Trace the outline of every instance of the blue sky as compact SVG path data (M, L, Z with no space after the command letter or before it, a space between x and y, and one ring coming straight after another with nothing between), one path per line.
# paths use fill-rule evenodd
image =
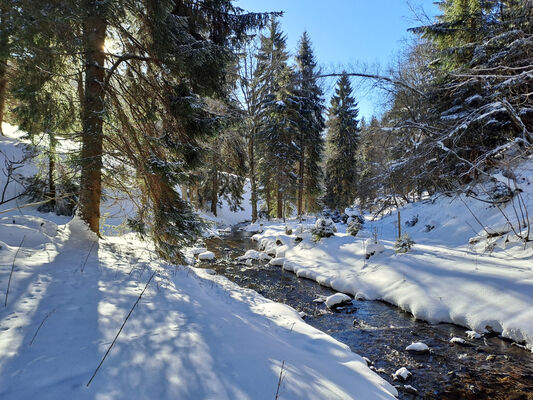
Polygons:
M408 28L420 25L406 0L237 0L235 4L249 11L283 11L284 15L281 19L282 27L288 38L288 49L294 53L299 39L305 29L310 35L318 62L326 72L339 72L344 68L348 70L355 70L359 64L365 64L371 67L379 63L383 71L402 47L402 43L412 35L407 32ZM379 114L379 108L384 96L369 88L359 87L354 81L355 95L359 102L360 114L367 118L374 114ZM431 0L410 0L411 6L418 11L421 6L430 17L438 14L438 10ZM324 82L324 87L330 97L334 82Z

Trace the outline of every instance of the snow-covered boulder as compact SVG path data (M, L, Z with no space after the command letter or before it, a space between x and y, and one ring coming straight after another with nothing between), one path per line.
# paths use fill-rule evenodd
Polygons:
M473 340L476 339L480 339L483 335L475 331L469 330L470 331L466 331L465 333L469 339Z
M213 252L209 251L204 251L206 252L203 252L198 255L198 259L204 261L208 261L213 260L215 259L215 255Z
M412 376L412 373L405 367L401 367L393 374L392 375L393 380L396 380L405 381Z
M450 343L463 345L467 343L466 342L464 339L458 337L454 337L450 339Z
M266 260L270 260L271 258L270 256L265 253L255 250L251 249L251 250L246 251L246 253L238 258L239 261L252 260L259 260L261 261Z
M343 293L337 293L335 294L327 297L325 301L326 306L331 309L332 308L349 303L352 301L351 297Z
M407 346L405 350L408 351L418 353L427 353L429 352L429 348L425 343L419 342L415 342L408 346Z

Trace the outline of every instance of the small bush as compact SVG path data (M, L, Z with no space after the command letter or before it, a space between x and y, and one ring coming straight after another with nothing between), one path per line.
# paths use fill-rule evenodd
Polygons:
M362 224L359 219L353 219L353 220L349 222L346 231L347 233L353 236L356 236L358 232L362 229Z
M407 253L415 243L410 237L408 234L403 234L401 237L396 240L394 247L395 252L398 253Z
M320 240L321 238L334 236L334 234L337 230L334 222L329 218L319 218L316 222L314 226L311 231L315 240Z
M405 222L405 226L408 227L414 227L418 222L418 215L417 215L415 216L414 216L409 220Z

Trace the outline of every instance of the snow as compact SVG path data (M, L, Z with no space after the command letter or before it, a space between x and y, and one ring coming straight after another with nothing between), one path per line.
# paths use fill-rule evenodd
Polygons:
M413 375L412 374L406 367L402 367L398 369L392 376L394 380L400 380L404 381L411 377Z
M241 288L210 270L168 264L159 260L153 248L131 234L101 238L92 234L80 220L39 213L34 207L3 213L0 224L0 265L14 265L6 307L0 307L0 398L6 400L47 399L130 399L135 398L186 399L271 399L275 397L280 371L283 364L280 398L295 399L395 399L397 390L370 370L363 358L355 354L345 345L305 323L295 310L285 305L268 300L252 290ZM4 302L11 268L0 268L0 294ZM0 138L0 149L14 146L12 138ZM89 386L88 381L109 348L109 353ZM192 251L202 257L208 251L199 247ZM136 305L121 331L121 327L133 306ZM117 342L110 346L119 331Z
M454 337L450 339L450 343L459 344L464 344L467 342L463 339L458 337Z
M285 262L285 258L284 257L280 257L278 258L272 258L269 263L271 265L275 266L279 266L283 267L283 266Z
M429 348L425 343L419 342L415 342L408 346L407 346L405 350L408 351L417 352L422 353L429 352Z
M204 251L206 252L203 252L198 255L198 259L201 260L213 260L215 259L215 255L213 252L209 251Z
M328 308L332 308L341 304L348 303L346 302L351 302L351 297L345 294L341 293L337 293L335 294L327 297L325 301L325 303Z
M402 233L406 233L417 243L405 254L396 254L393 250L398 231L396 211L372 222L368 217L363 230L355 237L345 234L346 225L338 224L338 231L334 236L315 242L306 234L300 243L289 242L285 255L284 269L294 272L297 276L314 280L339 292L370 300L383 300L413 314L416 318L433 323L453 323L479 333L493 331L518 342L525 342L529 350L533 348L533 242L525 243L516 237L509 228L508 217L517 233L522 229L517 226L515 210L520 213L518 202L497 208L469 197L450 197L439 195L431 199L405 205L401 209ZM528 210L529 223L533 224L533 156L512 170L521 189L521 195ZM263 232L254 236L263 249L276 249L275 239L284 229L284 225L277 221L269 222L264 221ZM365 259L375 234L381 246L371 258ZM488 237L486 231L495 232L504 227L508 232L499 237ZM404 223L417 215L419 220L415 226L405 227ZM435 227L429 230L426 225Z
M466 331L465 333L469 339L478 339L482 337L483 335L477 332L473 331Z
M238 261L249 260L269 260L272 258L271 257L264 253L256 250L251 249L251 250L246 251L246 253L238 258L240 260Z

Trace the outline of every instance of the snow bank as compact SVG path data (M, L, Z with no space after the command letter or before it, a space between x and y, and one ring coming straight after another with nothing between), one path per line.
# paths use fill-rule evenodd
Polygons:
M39 217L18 217L13 220L1 219L0 226L1 240L12 241L17 246L1 245L0 264L9 265L16 260L6 307L0 308L0 398L6 400L55 399L229 399L273 399L283 363L283 378L280 388L280 398L320 400L328 398L357 399L393 399L397 391L368 368L365 361L346 346L305 323L294 309L268 300L251 290L241 288L210 270L171 266L158 261L151 249L131 236L115 237L94 241L78 219L60 227ZM90 386L86 385L153 273L155 274ZM0 289L7 289L10 268L0 268ZM23 234L29 238L19 247L18 240Z

